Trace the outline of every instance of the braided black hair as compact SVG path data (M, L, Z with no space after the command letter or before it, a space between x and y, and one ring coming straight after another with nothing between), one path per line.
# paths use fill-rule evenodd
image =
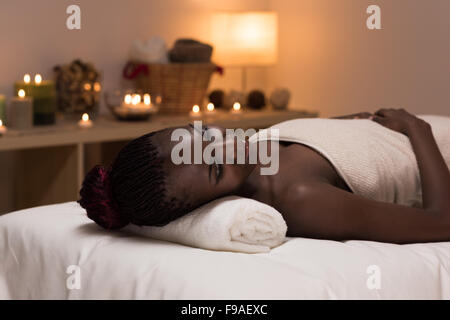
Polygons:
M191 209L189 203L168 195L166 184L166 175L164 169L164 157L158 149L154 137L159 132L152 132L133 140L120 150L109 169L103 169L97 166L88 173L83 183L83 187L80 191L81 198L78 202L86 209L89 217L105 228L110 229L120 228L131 222L137 225L162 226L187 213Z

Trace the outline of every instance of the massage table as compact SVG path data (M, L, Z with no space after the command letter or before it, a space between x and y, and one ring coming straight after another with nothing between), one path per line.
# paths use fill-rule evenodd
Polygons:
M87 218L85 211L75 201L20 210L0 217L0 299L450 299L450 242L401 245L363 241L347 241L341 242L303 238L287 238L286 242L267 253L251 254L205 250L138 236L122 231L105 231Z

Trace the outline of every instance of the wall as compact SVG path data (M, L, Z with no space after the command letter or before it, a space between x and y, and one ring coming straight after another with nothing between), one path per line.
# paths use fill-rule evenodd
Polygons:
M450 7L449 0L422 1L418 0L314 0L163 0L103 0L89 1L61 0L4 0L0 5L1 54L0 65L0 92L11 94L13 80L21 78L23 74L41 72L48 78L54 65L68 62L78 57L94 62L103 73L105 89L119 87L122 68L128 56L131 42L136 38L146 39L153 35L162 35L170 46L177 37L193 37L208 41L210 13L219 10L276 10L279 14L279 64L270 68L255 68L250 70L248 82L250 88L273 88L277 86L287 86L293 90L292 107L318 109L324 116L375 109L384 106L403 106L417 113L436 113L449 114L450 91L447 87L450 70L450 43L447 38L450 22L447 18ZM79 4L82 9L82 31L70 31L65 28L66 8L70 4ZM382 10L382 30L370 31L365 27L366 9L369 4L379 4ZM211 87L240 88L240 69L228 69L224 78L214 77Z
M404 107L415 113L433 113L450 115L450 92L448 88L450 75L450 43L449 39L450 21L447 16L450 11L450 0L423 1L419 0L314 0L270 0L270 8L279 12L280 44L278 65L270 69L268 86L272 88L281 85L290 87L293 92L292 105L297 109L307 107L319 110L323 116L352 113L364 110L373 111L380 107ZM381 6L382 30L369 31L366 27L366 9L371 3Z
M0 82L0 93L11 95L13 81L21 79L25 73L42 73L46 79L53 76L52 66L67 63L78 57L93 62L103 73L104 89L119 88L122 68L128 57L132 41L136 39L145 40L156 34L165 38L169 46L179 37L193 37L207 42L210 37L210 16L212 12L226 10L266 10L268 1L264 0L110 0L38 0L2 0L0 4L0 33L1 37ZM240 69L229 69L223 77L215 76L211 87L240 88ZM66 25L66 7L71 4L78 4L81 8L82 23L81 30L67 30ZM253 70L249 81L253 81L253 86L265 87L265 69Z
M0 0L0 92L9 96L13 95L12 83L22 78L25 73L41 73L47 79L51 77L53 65L67 63L77 58L93 62L103 73L103 86L107 91L120 86L122 69L128 57L132 41L136 39L147 39L156 34L165 38L169 46L179 37L192 37L205 41L209 40L210 14L217 10L267 10L268 0L94 0ZM11 182L13 178L14 153L0 153L0 201L3 207L11 207L13 198ZM240 69L226 70L224 77L213 76L211 88L219 87L228 89L241 87ZM66 27L66 7L71 4L77 4L81 7L82 27L80 31L69 31ZM265 88L266 84L266 69L255 69L249 75L249 81L253 87ZM103 105L100 112L108 112Z

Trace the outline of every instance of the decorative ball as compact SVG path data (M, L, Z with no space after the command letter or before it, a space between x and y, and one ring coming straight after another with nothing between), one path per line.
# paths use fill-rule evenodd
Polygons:
M241 105L241 106L245 105L245 97L244 93L236 90L231 90L226 96L224 100L225 102L225 107L230 110L235 102L239 102Z
M275 109L279 109L279 110L288 108L287 107L290 99L291 94L289 90L286 88L279 88L274 90L270 96L270 103L274 108Z
M224 105L224 100L225 94L223 90L213 90L209 95L209 102L213 103L216 108L222 108Z
M254 90L250 92L247 98L247 106L253 109L257 109L258 110L263 108L266 104L266 100L265 96L263 92L258 90Z

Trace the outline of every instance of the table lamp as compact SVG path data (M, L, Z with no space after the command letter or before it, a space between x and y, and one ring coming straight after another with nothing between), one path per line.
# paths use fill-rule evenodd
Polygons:
M232 12L216 13L212 15L211 32L211 39L214 46L213 56L213 60L222 65L227 66L236 66L242 68L242 90L245 94L246 88L246 68L256 66L266 66L271 65L277 62L278 20L278 15L273 12L262 11L258 12Z

